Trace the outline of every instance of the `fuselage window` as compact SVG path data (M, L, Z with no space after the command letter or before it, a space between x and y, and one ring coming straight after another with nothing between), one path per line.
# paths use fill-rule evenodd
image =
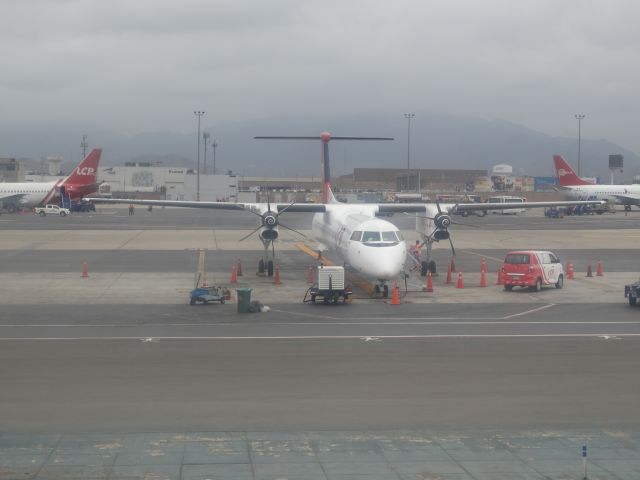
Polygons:
M363 234L362 238L362 242L364 243L371 242L379 242L381 241L380 232L366 231Z
M354 231L351 236L350 239L352 241L360 241L362 236L362 231Z

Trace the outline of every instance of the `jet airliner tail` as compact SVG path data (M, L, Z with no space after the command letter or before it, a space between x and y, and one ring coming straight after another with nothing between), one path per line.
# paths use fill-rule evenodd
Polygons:
M579 177L571 167L564 159L561 155L554 155L553 158L557 176L560 186L569 186L588 185L592 185L592 183L584 180Z
M102 151L101 149L93 149L78 166L74 169L70 175L65 178L59 188L62 195L73 199L77 199L97 191L99 186L96 182L97 174Z

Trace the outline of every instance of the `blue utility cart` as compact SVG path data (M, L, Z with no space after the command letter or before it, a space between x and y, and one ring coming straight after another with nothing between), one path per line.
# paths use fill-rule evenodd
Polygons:
M199 302L206 304L210 302L220 302L221 305L225 303L225 293L222 288L214 286L209 287L200 287L195 289L191 291L190 296L190 304L194 305Z

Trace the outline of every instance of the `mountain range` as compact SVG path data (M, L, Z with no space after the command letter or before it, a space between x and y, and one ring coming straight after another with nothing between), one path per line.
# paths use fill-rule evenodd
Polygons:
M316 136L326 129L336 136L375 136L394 137L395 141L335 141L331 143L332 174L339 175L350 173L357 167L378 167L403 168L407 167L407 120L400 115L392 117L385 114L366 114L334 117L325 114L300 117L295 115L210 125L203 119L202 130L211 133L210 142L217 141L216 155L217 171L252 176L315 176L320 174L320 142L303 141L253 140L256 135ZM430 112L417 112L411 124L411 152L409 160L411 168L450 168L491 169L493 165L506 163L513 166L515 175L554 176L552 154L561 153L576 169L577 165L577 138L551 136L504 120L456 116ZM83 134L87 134L89 146L104 148L102 164L107 166L120 165L132 161L157 163L168 166L196 168L197 134L194 121L193 133L151 132L128 135L97 129L81 129L71 126L34 126L27 131L8 128L0 129L0 156L28 159L28 167L34 169L49 155L62 155L65 159L63 170L72 169L81 156L80 143ZM619 181L630 181L634 175L640 174L640 157L631 151L604 139L581 139L581 172L583 176L609 178L608 154L624 155L625 171L615 175ZM213 153L209 144L207 155L210 172ZM204 148L201 146L201 161L204 162Z

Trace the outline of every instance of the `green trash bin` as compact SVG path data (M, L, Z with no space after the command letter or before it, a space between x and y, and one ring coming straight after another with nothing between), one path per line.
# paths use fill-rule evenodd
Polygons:
M237 296L237 313L250 313L251 294L252 290L251 288L236 288Z

